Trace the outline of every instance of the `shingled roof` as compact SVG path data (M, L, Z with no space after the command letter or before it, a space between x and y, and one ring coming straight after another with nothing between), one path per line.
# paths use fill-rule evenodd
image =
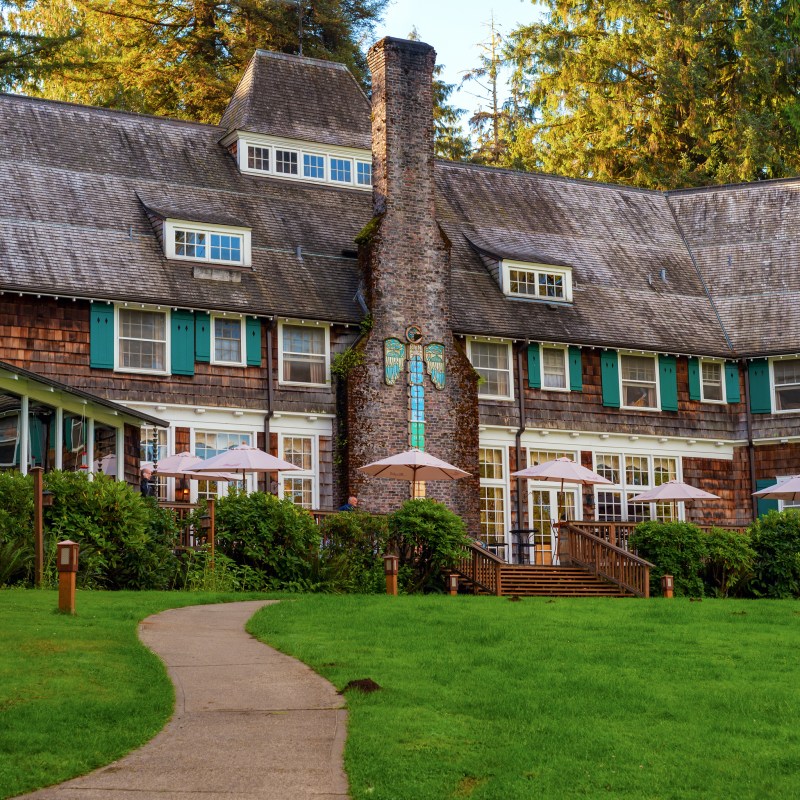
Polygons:
M308 58L257 50L248 65L220 122L220 126L227 131L239 130L327 144L364 149L371 148L370 103L354 77L344 65Z
M218 142L223 130L218 127L0 94L0 251L0 288L93 298L170 304L192 308L299 316L335 322L358 321L363 314L355 299L359 278L357 263L341 253L354 248L354 238L372 214L370 194L353 189L314 186L240 174L233 158ZM147 203L160 213L202 214L202 221L230 224L233 219L252 228L253 269L242 274L241 284L195 279L191 262L167 260L144 208Z
M727 332L737 352L748 355L767 355L800 351L800 178L669 193L668 200L684 232L691 252L706 281Z
M437 161L436 174L439 221L451 242L453 324L459 332L474 334L488 333L525 339L689 353L731 355L720 326L662 193L543 175ZM506 298L476 250L502 257L572 267L574 303L566 304Z
M0 94L0 289L47 293L353 323L364 315L356 299L361 274L354 259L344 255L373 213L369 192L242 174L220 140L232 128L361 148L370 147L369 105L354 78L342 65L257 51L219 127ZM458 333L705 355L762 355L800 351L800 254L798 246L800 179L665 193L440 161L435 164L438 221L451 243L453 326ZM253 265L236 284L193 277L192 262L167 260L148 215L252 228ZM575 287L571 305L506 298L492 275L492 265L505 258L571 267Z

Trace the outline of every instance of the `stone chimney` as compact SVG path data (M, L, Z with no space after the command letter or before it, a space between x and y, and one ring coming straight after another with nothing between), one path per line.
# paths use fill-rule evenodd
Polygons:
M436 222L433 141L433 73L436 52L426 43L385 37L369 50L368 61L372 76L373 219L362 234L360 254L367 303L372 316L372 329L359 345L364 362L348 375L348 487L369 511L392 511L410 496L406 482L366 478L356 467L410 448L412 444L471 473L475 477L458 481L427 483L426 495L445 502L466 520L472 533L478 535L478 414L476 377L464 353L463 345L455 343L450 324L450 277L449 244ZM411 409L411 361L417 359L416 381L422 386L424 409ZM392 372L392 360L396 367L398 350L402 366Z

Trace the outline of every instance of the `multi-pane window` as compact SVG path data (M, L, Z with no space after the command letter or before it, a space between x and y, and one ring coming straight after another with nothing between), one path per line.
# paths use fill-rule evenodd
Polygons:
M242 364L243 360L242 333L242 319L214 318L214 363Z
M309 384L326 384L326 328L285 324L282 328L282 382Z
M371 163L365 162L356 162L356 172L357 184L360 185L370 186L372 182L372 167Z
M622 407L656 409L658 405L656 360L654 356L640 356L621 354L620 359L620 368L622 384Z
M303 173L305 177L317 179L325 179L325 157L320 155L310 154L307 153L303 155Z
M506 531L506 501L505 472L502 448L479 448L480 502L481 539L494 552L501 557L505 557Z
M298 175L298 153L294 151L275 149L275 171L281 174Z
M19 424L19 412L14 412L0 418L0 466L4 467L17 466L18 458Z
M119 369L165 372L167 368L167 316L165 312L119 308L118 365Z
M352 162L348 159L330 158L330 172L332 181L348 183L352 183Z
M303 472L287 472L283 473L282 491L285 498L289 498L297 505L310 509L314 507L314 491L315 475L314 452L314 437L306 436L284 435L280 438L282 442L282 458L299 468Z
M531 268L515 265L509 265L507 276L507 290L509 294L524 297L560 301L571 301L571 274L569 270L557 270L550 268Z
M208 231L196 231L179 228L174 228L174 253L176 257L214 262L243 263L243 238L241 234L219 233Z
M542 346L542 379L541 384L543 389L567 389L567 349L561 348Z
M800 410L800 359L787 359L773 361L773 367L775 402L775 411Z
M223 234L218 234L210 233L210 260L216 261L241 262L241 247L242 241L240 236Z
M470 355L471 363L482 379L478 387L478 394L483 397L512 398L511 356L509 344L477 341L471 341L470 346Z
M576 460L576 452L540 450L528 450L528 466L537 466L546 462L556 460L562 458L567 458L571 460Z
M640 521L648 519L671 520L674 512L672 503L633 503L632 498L654 487L678 478L678 461L677 457L661 456L631 455L612 453L594 453L594 466L597 473L611 481L612 486L602 485L597 487L595 492L596 504L596 516L598 521Z
M269 171L270 167L270 152L268 148L249 145L248 148L248 168L261 171Z
M175 252L177 256L182 256L188 258L206 259L206 234L202 232L198 232L181 230L175 230Z
M702 360L701 363L701 396L703 401L723 402L724 399L723 388L723 366L721 362L709 361Z

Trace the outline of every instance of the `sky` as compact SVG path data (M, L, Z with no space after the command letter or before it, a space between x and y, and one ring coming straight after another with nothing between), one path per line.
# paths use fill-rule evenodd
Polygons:
M501 34L508 34L520 23L530 23L540 15L541 11L532 0L442 0L391 0L384 19L375 31L378 39L386 35L404 38L415 26L421 40L433 46L437 53L437 63L444 65L443 79L450 84L459 84L465 72L477 65L480 52L479 43L489 39L489 22L492 15ZM480 103L480 98L473 96L481 90L473 84L468 84L462 89L457 89L450 98L451 104L469 111L463 116L464 124Z

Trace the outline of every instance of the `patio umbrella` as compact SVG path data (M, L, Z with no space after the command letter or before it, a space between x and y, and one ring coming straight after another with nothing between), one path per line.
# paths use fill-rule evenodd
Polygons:
M185 476L186 472L192 469L204 460L188 451L183 452L169 456L159 461L154 473L162 477L175 477L180 478Z
M672 502L675 509L675 515L677 519L677 504L688 500L701 499L719 499L719 496L677 480L673 480L663 483L657 487L630 498L630 502L638 503L645 502Z
M192 466L191 471L195 473L239 473L243 475L249 473L259 474L293 470L299 470L300 468L291 463L278 458L258 448L246 445L241 445L232 448Z
M611 484L609 480L566 457L556 459L512 473L512 477L535 479L541 481L552 481L561 483L561 492L565 483L574 484L585 486L600 484Z
M412 449L363 466L357 469L373 477L388 478L416 482L436 480L454 480L469 477L470 474L417 448Z
M758 491L752 494L757 497L765 497L769 499L795 501L800 500L800 475L796 475L791 477L787 480Z

